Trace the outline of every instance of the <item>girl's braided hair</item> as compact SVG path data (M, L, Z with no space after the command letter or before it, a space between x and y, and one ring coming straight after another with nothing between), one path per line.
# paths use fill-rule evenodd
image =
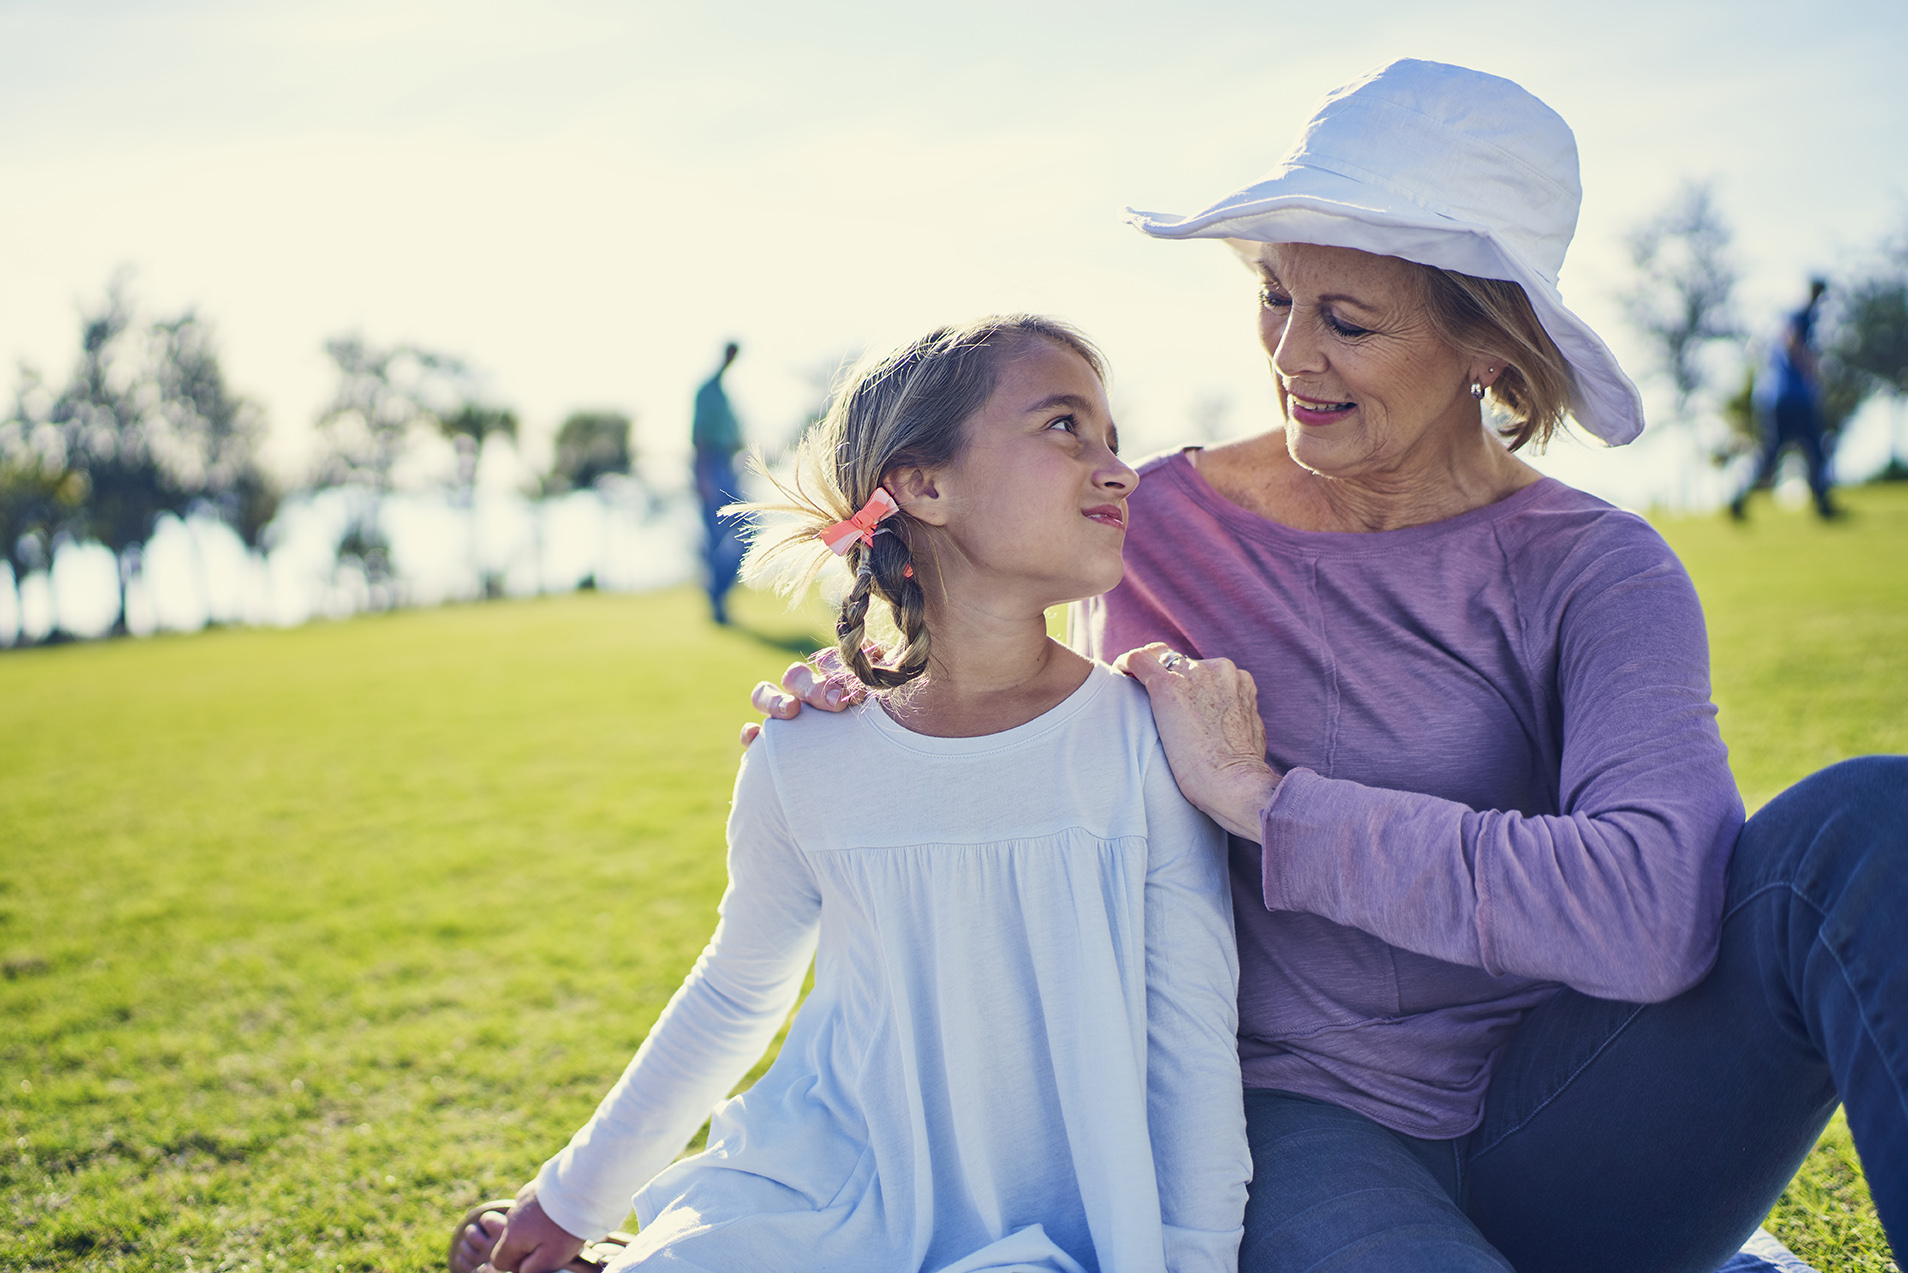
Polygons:
M1079 355L1102 381L1106 378L1104 358L1086 338L1064 323L1034 315L991 316L961 326L940 328L882 357L863 359L844 379L824 417L801 440L791 476L771 479L782 498L739 508L795 519L787 534L760 536L752 543L747 566L752 578L769 574L771 565L787 562L796 568L778 576L777 589L792 596L805 590L832 556L816 534L856 513L892 473L903 468L939 469L955 462L965 444L965 422L985 405L997 384L1001 364L1032 340L1040 338ZM856 540L844 557L855 578L841 602L836 631L842 662L866 685L890 690L921 676L928 667L929 639L922 582L913 560L932 561L931 528L902 511L883 521L871 547ZM876 597L887 604L900 641L887 665L874 663L866 639L870 604Z

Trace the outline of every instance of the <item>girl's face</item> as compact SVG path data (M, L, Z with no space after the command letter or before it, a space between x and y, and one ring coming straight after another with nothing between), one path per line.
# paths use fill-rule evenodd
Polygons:
M1117 435L1102 384L1089 365L1074 351L1039 338L1031 338L1000 367L997 386L986 404L965 422L965 447L952 465L902 481L895 493L911 514L937 528L932 557L942 590L951 597L973 582L972 595L1038 609L1103 593L1120 581L1128 498L1139 481L1137 473L1117 457Z
M1424 314L1415 265L1351 249L1292 244L1266 246L1261 259L1261 340L1271 357L1288 420L1287 446L1294 459L1307 468L1335 478L1435 471L1449 447L1477 433L1482 417L1467 388L1474 377L1490 382L1486 359L1456 351L1432 330Z

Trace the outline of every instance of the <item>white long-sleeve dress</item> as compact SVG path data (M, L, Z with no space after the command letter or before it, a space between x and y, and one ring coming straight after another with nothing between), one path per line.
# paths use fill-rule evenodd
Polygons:
M934 1271L1025 1270L1120 1273L1235 1270L1249 1168L1235 1037L1237 971L1222 833L1180 797L1159 743L1145 693L1099 664L1076 693L1034 721L996 735L946 740L905 731L877 705L769 724L742 764L729 823L729 883L715 936L595 1116L538 1175L538 1198L553 1221L591 1239L621 1223L633 1191L641 1232L618 1269ZM706 1151L670 1165L707 1113L762 1054L796 998L812 952L816 983L764 1078L716 1110Z

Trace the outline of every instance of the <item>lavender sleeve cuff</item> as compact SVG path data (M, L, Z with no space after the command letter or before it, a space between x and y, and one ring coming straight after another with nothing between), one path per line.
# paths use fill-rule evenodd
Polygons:
M1697 982L1713 963L1723 864L1736 824L1701 807L1682 811L1671 804L1549 816L1475 810L1438 797L1366 786L1299 768L1287 773L1262 815L1264 898L1267 909L1311 912L1426 956L1487 971L1557 982L1598 997L1647 1002L1669 998Z

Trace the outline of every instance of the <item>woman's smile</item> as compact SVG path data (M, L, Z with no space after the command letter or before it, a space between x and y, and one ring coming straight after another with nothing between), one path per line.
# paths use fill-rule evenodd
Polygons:
M1356 480L1383 472L1391 482L1402 469L1437 475L1449 450L1484 436L1479 406L1465 388L1482 370L1474 353L1453 348L1428 321L1422 283L1407 262L1350 249L1302 244L1267 244L1261 254L1260 328L1293 428L1286 436L1291 456L1300 466L1329 477Z
M1336 423L1346 418L1356 409L1356 403L1346 400L1325 401L1306 397L1288 389L1288 399L1292 418L1301 424L1316 426Z

